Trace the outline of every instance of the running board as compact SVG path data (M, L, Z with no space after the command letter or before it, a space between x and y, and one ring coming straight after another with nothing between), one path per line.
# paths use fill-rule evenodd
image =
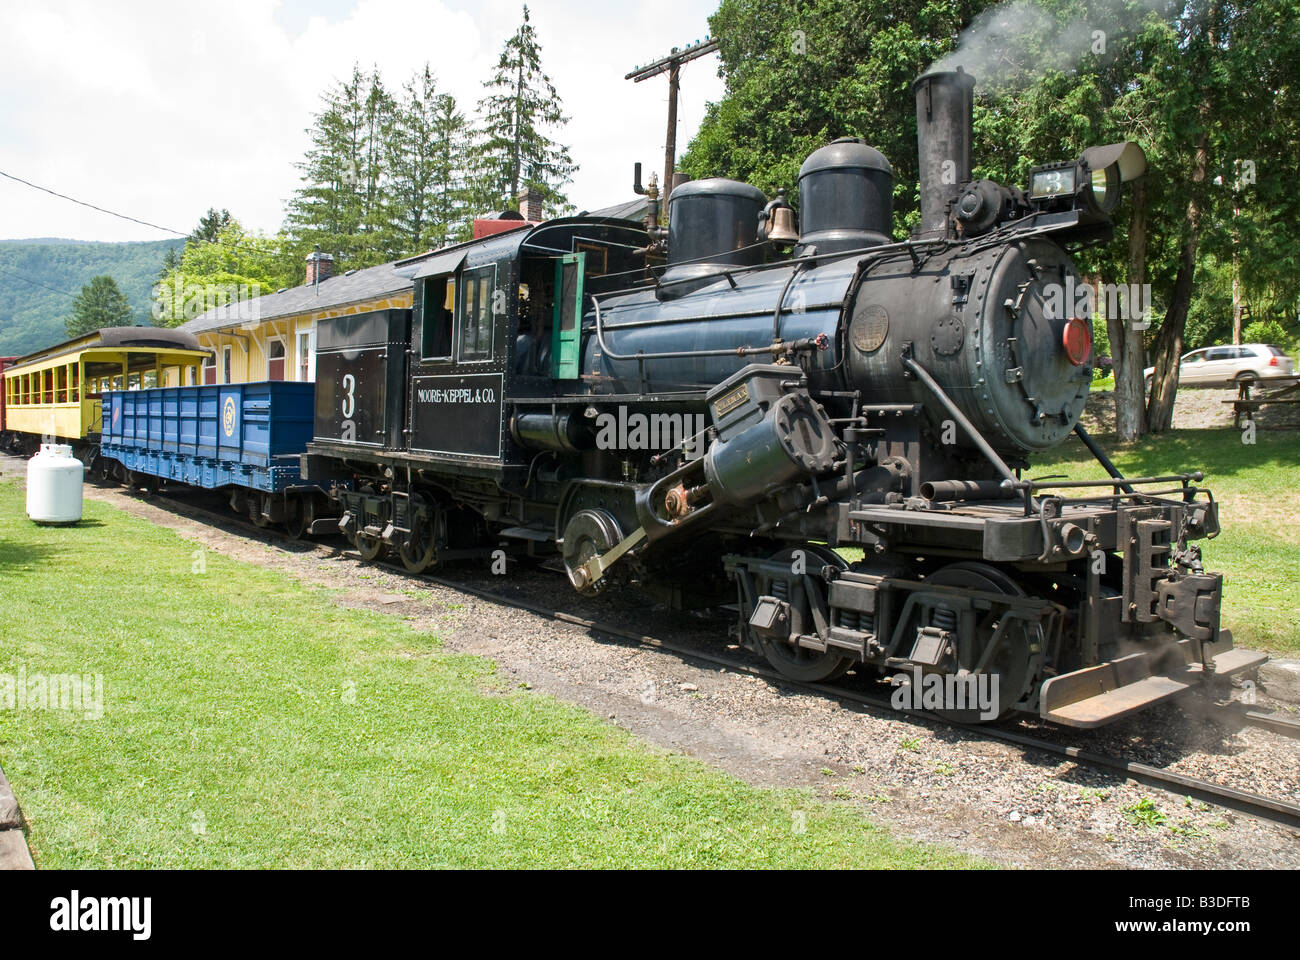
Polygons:
M1040 715L1045 719L1071 727L1090 728L1100 726L1186 692L1201 684L1205 678L1204 668L1198 661L1157 675L1150 672L1150 654L1139 653L1050 679L1043 684L1040 700ZM1244 649L1230 649L1213 656L1214 676L1229 676L1258 666L1268 659L1266 654Z

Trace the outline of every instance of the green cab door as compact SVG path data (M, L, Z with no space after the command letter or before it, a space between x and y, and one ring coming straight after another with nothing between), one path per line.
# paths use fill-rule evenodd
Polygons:
M580 366L581 322L584 301L583 292L585 253L561 256L556 262L555 301L553 327L552 362L552 378L557 379L578 379Z

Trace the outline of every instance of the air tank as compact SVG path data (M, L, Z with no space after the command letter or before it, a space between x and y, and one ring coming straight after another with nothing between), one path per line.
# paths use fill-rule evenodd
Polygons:
M838 139L810 154L801 167L799 175L801 246L815 246L818 253L831 253L889 243L892 226L892 197L894 178L891 164L882 153L859 139L845 137Z
M64 444L42 444L39 453L28 462L26 504L26 513L31 520L37 523L61 524L78 522L82 519L84 464L73 456L71 446Z

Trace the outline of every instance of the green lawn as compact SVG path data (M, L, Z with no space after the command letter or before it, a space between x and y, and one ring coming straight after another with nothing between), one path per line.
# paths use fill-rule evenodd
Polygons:
M505 686L485 659L446 653L437 640L392 617L337 606L323 590L305 588L280 573L206 554L206 572L194 572L195 544L90 500L83 525L73 528L38 527L25 520L20 490L0 482L0 594L6 599L0 674L103 674L104 710L99 720L64 710L0 709L0 757L30 824L30 844L39 867L781 867L971 867L976 862L941 848L896 840L848 807L821 803L805 792L759 790L686 757L659 752L577 707Z
M1207 568L1225 573L1223 624L1232 629L1238 644L1289 656L1300 656L1300 432L1257 430L1255 444L1242 443L1243 434L1235 429L1184 430L1146 438L1130 446L1117 446L1111 436L1096 437L1126 475L1157 475L1201 470L1206 474L1202 485L1211 489L1220 504L1221 536L1201 543ZM1047 455L1035 458L1029 477L1066 474L1077 480L1107 476L1074 436Z

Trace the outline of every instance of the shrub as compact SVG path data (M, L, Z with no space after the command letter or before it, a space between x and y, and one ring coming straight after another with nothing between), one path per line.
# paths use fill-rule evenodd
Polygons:
M1242 336L1243 342L1248 343L1268 344L1279 345L1285 343L1288 339L1286 332L1280 323L1274 319L1252 321L1244 328Z

